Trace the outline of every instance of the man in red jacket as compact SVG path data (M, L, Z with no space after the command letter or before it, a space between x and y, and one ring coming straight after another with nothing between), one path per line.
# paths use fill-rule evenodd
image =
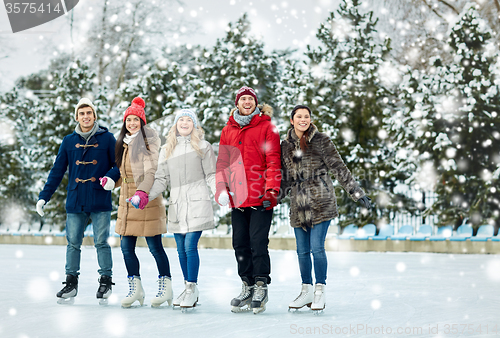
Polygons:
M232 210L231 214L233 234L232 242L238 266L238 273L242 280L242 293L231 301L232 311L237 312L251 308L255 314L264 311L268 299L267 286L270 282L270 259L268 249L268 238L274 207L276 202L281 180L280 141L277 129L271 121L273 110L269 105L258 105L257 96L251 87L242 87L237 93L235 103L236 107L231 112L229 120L221 133L216 178L217 182L216 201L222 206L230 204Z

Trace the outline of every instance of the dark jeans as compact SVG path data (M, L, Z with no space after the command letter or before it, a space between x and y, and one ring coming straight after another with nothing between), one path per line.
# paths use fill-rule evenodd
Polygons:
M168 258L162 244L161 235L157 235L152 237L145 237L149 250L155 259L158 269L160 277L164 276L171 277ZM137 237L133 236L121 236L121 248L127 270L128 276L140 276L139 269L139 261L135 251Z
M174 236L177 246L177 250L181 267L185 281L190 282L196 283L198 276L200 261L198 251L198 242L203 231L197 231L195 232L191 232L184 234L179 233L175 233Z
M261 206L256 207L238 208L233 209L231 214L232 218L232 230L233 228L232 242L238 266L238 273L242 280L246 280L252 286L255 282L255 277L263 277L267 278L267 283L271 283L270 273L271 269L270 258L268 250L269 237L269 232L272 220L273 210L266 210Z
M301 228L294 228L295 235L296 239L297 251L300 272L303 284L313 284L312 277L312 271L311 252L314 260L314 268L316 283L326 284L327 270L327 258L324 245L328 229L330 224L330 220L314 225L313 229L309 228L305 231Z

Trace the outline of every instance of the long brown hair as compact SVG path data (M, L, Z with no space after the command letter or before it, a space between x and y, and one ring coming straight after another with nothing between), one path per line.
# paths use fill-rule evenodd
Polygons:
M308 146L307 141L309 137L309 133L311 129L311 124L308 129L304 132L299 142L301 150L305 151ZM290 118L293 122L293 118L297 111L297 110L302 109L306 109L309 113L311 117L312 115L311 109L307 106L303 105L298 105L293 108L293 109L291 113Z
M123 145L125 136L128 131L126 127L126 123L124 120L120 133L116 142L115 151L115 159L117 167L120 168L122 163L124 150ZM147 140L146 133L144 129L145 124L143 120L141 118L140 121L140 125L141 123L140 131L143 137L146 150L143 151L146 152L150 151L149 144ZM139 152L134 152L136 157L137 156Z

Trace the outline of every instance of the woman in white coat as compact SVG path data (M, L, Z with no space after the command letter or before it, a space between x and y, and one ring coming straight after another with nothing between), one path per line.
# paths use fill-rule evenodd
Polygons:
M214 152L211 145L203 138L204 132L200 126L194 111L187 109L183 109L176 114L174 124L168 134L166 144L161 148L158 167L155 177L155 181L149 193L149 200L153 200L167 189L170 184L170 197L168 203L168 222L167 231L173 233L176 241L179 259L185 282L185 289L174 302L174 306L185 308L195 307L198 297L197 281L200 262L197 247L202 231L215 228L210 191L215 195L215 181L216 161Z

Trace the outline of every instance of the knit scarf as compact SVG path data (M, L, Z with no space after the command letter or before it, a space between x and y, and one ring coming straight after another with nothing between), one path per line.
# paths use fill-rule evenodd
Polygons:
M128 144L138 135L140 131L137 132L131 135L127 134L125 134L125 136L123 140L124 143Z
M81 129L80 124L77 125L75 129L75 132L81 136L88 142L91 137L98 131L99 127L96 121L94 124L91 130L87 132L83 132Z
M254 111L254 112L249 115L244 116L239 113L239 110L234 111L233 116L236 122L242 127L243 127L249 124L254 116L260 114L260 111L258 107L256 107Z

